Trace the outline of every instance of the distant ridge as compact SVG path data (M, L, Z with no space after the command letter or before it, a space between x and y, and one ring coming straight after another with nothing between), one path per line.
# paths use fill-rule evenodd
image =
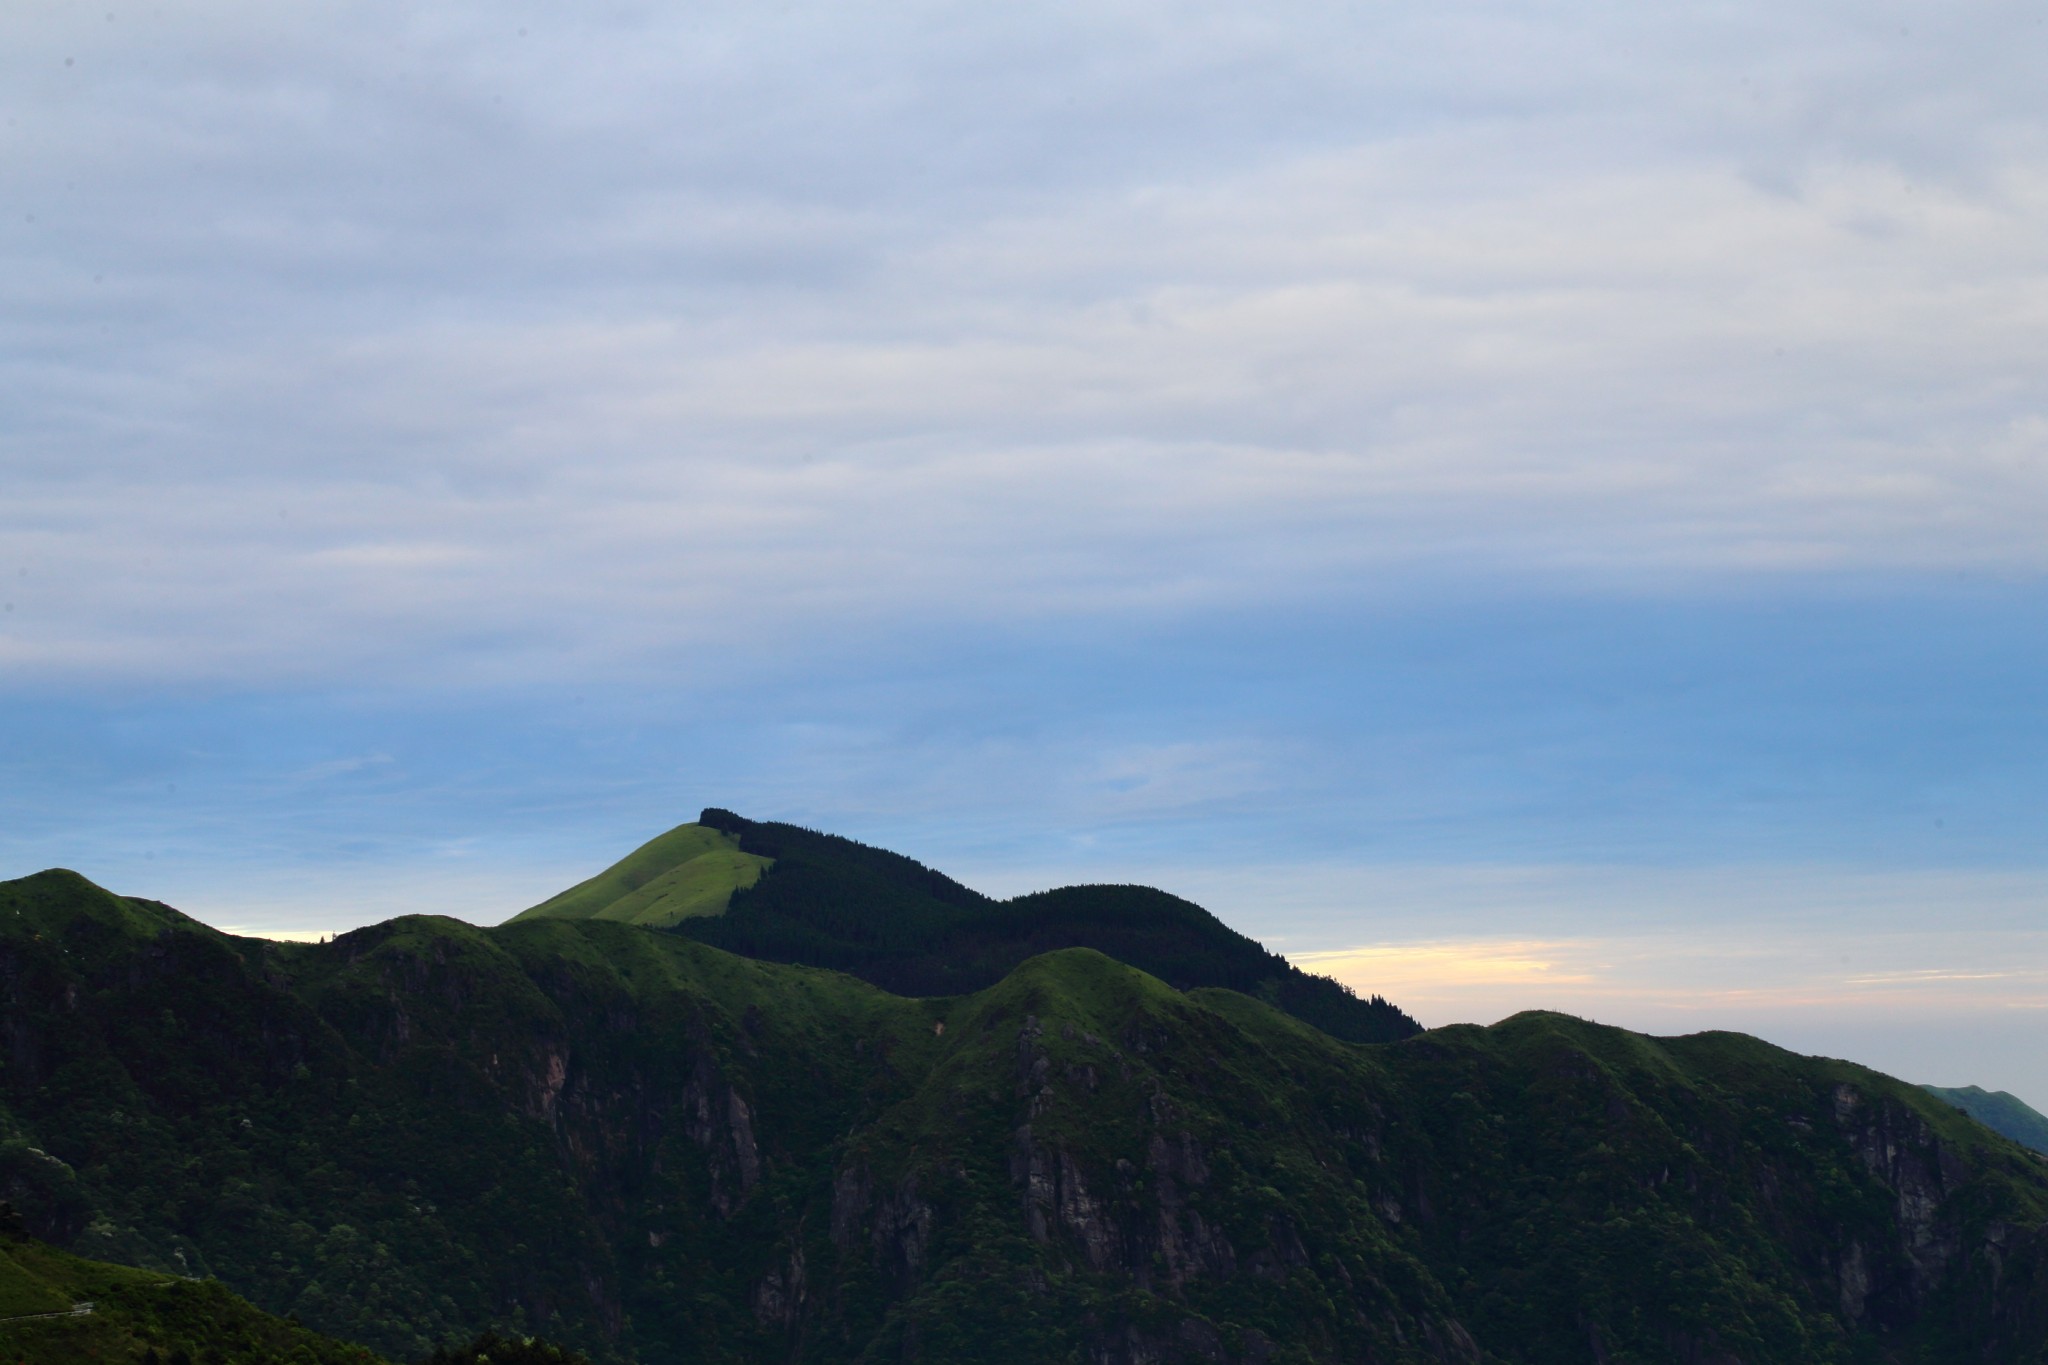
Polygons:
M1086 946L1151 974L1177 988L1222 987L1255 996L1341 1040L1390 1043L1423 1031L1411 1017L1379 996L1360 997L1335 980L1303 972L1191 902L1146 886L1073 886L997 901L903 855L794 825L755 821L715 806L690 823L655 838L611 868L514 918L615 920L663 928L756 959L832 968L909 997L957 995L988 988L1035 954Z
M1988 1092L1977 1086L1946 1088L1929 1085L1922 1088L1962 1110L1992 1130L2036 1151L2048 1154L2048 1118L2006 1091Z

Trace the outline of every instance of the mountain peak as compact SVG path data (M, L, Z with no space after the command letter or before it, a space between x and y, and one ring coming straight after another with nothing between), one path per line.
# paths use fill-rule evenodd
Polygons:
M1420 1026L1378 996L1363 1000L1333 979L1309 975L1226 925L1204 908L1155 888L1129 885L1071 886L997 901L907 856L799 826L750 819L713 806L698 819L654 839L602 873L521 914L517 919L608 919L663 928L752 958L832 968L905 996L951 996L984 989L1039 953L1070 948L1093 949L1182 990L1218 986L1254 996L1346 1042L1388 1042L1418 1033Z
M171 928L210 934L219 932L160 902L121 896L71 869L52 868L0 884L0 937L23 934L95 935L100 938L153 937Z
M742 851L737 833L725 826L746 823L729 812L709 810L704 815L724 818L720 824L708 819L681 825L651 839L599 874L513 917L520 920L535 918L606 919L664 929L691 917L723 915L734 893L754 885L773 859Z
M738 835L752 826L753 822L729 810L716 807L707 807L701 812L697 823L703 826L731 834Z

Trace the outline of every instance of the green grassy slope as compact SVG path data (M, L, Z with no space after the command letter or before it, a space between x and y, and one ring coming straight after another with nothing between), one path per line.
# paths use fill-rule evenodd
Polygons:
M772 860L741 851L735 835L699 824L685 824L651 840L599 874L523 912L514 918L604 919L663 928L688 918L723 914L733 894L755 884Z
M190 1280L82 1259L17 1234L0 1232L0 1360L23 1365L85 1365L89 1362L140 1362L153 1350L160 1361L181 1358L217 1365L380 1365L369 1350L322 1337L299 1325L265 1314L217 1283Z
M1964 1111L1993 1130L2038 1152L2048 1154L2048 1118L2006 1091L1988 1092L1979 1087L1944 1088L1929 1085L1923 1087L1928 1092Z
M0 887L0 1190L46 1231L96 1255L214 1275L261 1306L406 1358L489 1325L559 1337L606 1362L1374 1362L1381 1365L1703 1361L2019 1365L2048 1361L2048 1164L1911 1085L1728 1034L1656 1040L1544 1013L1377 1046L1346 1045L1240 991L1180 990L1087 948L1039 954L976 993L907 999L834 972L740 958L675 935L603 920L532 919L488 929L412 916L315 945L253 944L54 872Z
M1361 999L1332 979L1306 974L1190 902L1147 887L1072 886L999 903L907 857L799 827L747 819L712 808L695 824L670 832L609 871L516 918L603 918L668 925L679 933L749 957L833 968L903 995L947 995L986 988L1035 954L1066 947L1091 947L1181 987L1222 986L1258 996L1348 1042L1394 1041L1420 1031L1415 1021L1378 996ZM714 879L719 913L655 920L641 908L661 883L647 880L685 851L712 847L756 861L761 874L740 886ZM690 870L708 862L705 854L681 865Z

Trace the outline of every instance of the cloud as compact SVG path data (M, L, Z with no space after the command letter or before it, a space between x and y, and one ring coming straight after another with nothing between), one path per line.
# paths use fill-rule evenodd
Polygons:
M857 619L1134 616L1293 601L1474 573L1598 584L1849 570L2041 572L2048 457L2037 387L2048 325L2048 169L2025 10L1985 6L1966 22L1913 5L1663 15L1410 5L1360 12L1135 5L997 14L969 7L624 10L606 18L452 5L271 15L225 4L161 14L33 9L3 67L22 94L0 148L26 209L1 227L2 569L27 571L0 653L15 676L236 678L601 668Z
M392 755L377 753L350 756L319 762L306 766L291 776L296 783L318 783L371 771L395 764Z
M1629 933L1530 942L1493 934L1456 939L1386 943L1292 956L1304 969L1334 976L1362 992L1382 992L1431 1026L1456 1021L1488 1023L1526 1009L1556 1010L1658 1035L1730 1030L1757 1034L1794 1049L1848 1057L1913 1081L1988 1075L2038 1101L2048 1094L2048 1071L2034 1046L2028 1016L2048 1005L2048 934L1964 922L1937 929L1868 928L1849 920L1825 930L1812 921L1793 925L1748 924L1740 932L1700 919Z
M1562 959L1584 957L1582 944L1493 939L1374 945L1294 955L1293 962L1305 970L1352 983L1368 983L1366 990L1398 998L1412 998L1414 992L1425 992L1433 1002L1449 994L1466 993L1479 986L1493 992L1505 987L1521 990L1588 986L1598 979L1590 970L1570 968Z
M451 0L287 9L228 0L136 9L17 4L0 61L0 685L7 693L7 853L23 870L60 860L253 926L343 925L425 907L501 919L709 800L861 835L1005 891L1092 877L1166 885L1290 952L1327 952L1434 1020L1546 1002L1678 1029L1724 1020L1856 1056L1897 1017L1896 1065L1955 1080L1933 1045L2037 1069L1932 1019L2019 1017L2042 998L2038 945L2002 935L2041 904L2036 864L2038 618L2048 516L2048 130L2038 6L1897 1L1698 7L1129 3L611 6L600 12ZM1935 905L1953 940L1912 937Z
M1845 926L1827 934L1764 930L1744 937L1671 927L1632 936L1533 941L1494 937L1369 945L1292 955L1298 966L1407 1002L1438 1021L1461 1017L1487 1022L1521 1008L1550 1008L1611 1019L1620 1014L1641 1027L1737 1027L1744 1016L1785 1009L1944 1011L2039 1007L2048 994L2048 940L2038 933L1937 933L1868 936ZM1957 964L1933 969L1904 966L1931 956ZM1876 973L1850 965L1874 958L1888 965Z

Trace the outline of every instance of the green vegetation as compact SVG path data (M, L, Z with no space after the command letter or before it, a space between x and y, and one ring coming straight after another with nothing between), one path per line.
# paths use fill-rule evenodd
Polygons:
M767 858L741 851L737 836L699 824L687 824L657 836L603 872L521 913L517 918L598 918L654 927L669 927L686 918L723 915L734 892L753 886L771 863Z
M908 999L832 971L737 957L682 936L600 919L529 918L492 929L411 916L310 946L235 940L153 903L118 898L67 872L0 885L0 1187L38 1234L99 1258L217 1280L266 1310L409 1361L484 1330L556 1340L598 1362L1164 1362L1580 1365L1589 1360L1760 1365L2041 1365L2048 1360L2048 1163L1914 1086L1729 1034L1657 1040L1543 1013L1376 1045L1346 1044L1242 991L1174 986L1084 947L1039 954L976 992ZM885 880L903 870L877 851L865 866Z
M717 880L717 911L659 921L679 933L744 956L837 969L901 995L942 996L985 989L1034 955L1067 947L1091 947L1184 989L1214 985L1253 994L1347 1042L1393 1042L1421 1031L1415 1021L1379 996L1362 999L1331 978L1304 973L1191 902L1141 886L1076 886L997 902L907 857L795 826L755 821L715 808L639 850L616 867L517 918L603 918L655 924L645 911L659 869L686 855L678 870L700 866L714 848L727 857L748 857L759 871L740 884Z
M467 1346L439 1349L426 1359L421 1365L591 1365L586 1357L553 1344L530 1338L508 1338L487 1330Z
M1928 1085L1923 1089L1964 1111L1994 1131L2038 1152L2048 1154L2048 1116L2044 1116L2007 1091L1988 1092L1979 1087L1944 1088Z
M264 1314L217 1283L191 1280L81 1259L12 1231L0 1231L0 1361L30 1365L83 1365L87 1362L118 1362L133 1365L381 1365L369 1350L320 1337L298 1324ZM12 1210L0 1205L0 1222L18 1221Z

